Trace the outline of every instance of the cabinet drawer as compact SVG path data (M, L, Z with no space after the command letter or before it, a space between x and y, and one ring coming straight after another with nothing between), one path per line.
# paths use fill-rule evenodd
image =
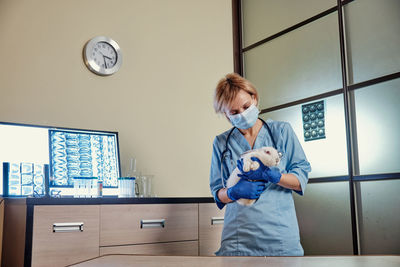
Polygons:
M160 243L150 244L134 245L120 246L100 247L100 256L110 254L129 254L152 255L177 256L198 256L198 241L183 241L181 242L174 242Z
M32 266L64 266L75 263L80 261L99 256L99 206L95 205L84 205L58 206L34 206L33 230L32 245Z
M101 226L100 235L100 246L123 245L173 241L198 240L198 204L136 204L134 205L102 205L100 209Z
M199 256L206 256L215 255L214 253L219 249L221 240L221 236L223 228L223 223L224 213L225 209L220 211L214 203L200 203L199 206Z

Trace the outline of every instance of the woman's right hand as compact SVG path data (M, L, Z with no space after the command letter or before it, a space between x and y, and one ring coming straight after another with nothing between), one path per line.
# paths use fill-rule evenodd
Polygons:
M240 179L237 184L234 185L234 186L227 189L227 194L228 198L234 201L235 201L242 198L249 199L257 199L265 189L267 184L263 181L251 181L243 179Z

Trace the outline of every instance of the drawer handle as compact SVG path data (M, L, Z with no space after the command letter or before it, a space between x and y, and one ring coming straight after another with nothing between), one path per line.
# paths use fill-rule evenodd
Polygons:
M139 228L164 228L165 226L165 219L157 219L155 220L141 220L141 227Z
M224 224L224 217L212 217L211 220L211 225Z
M84 223L82 222L73 222L69 223L53 223L53 233L60 232L83 232L83 227Z

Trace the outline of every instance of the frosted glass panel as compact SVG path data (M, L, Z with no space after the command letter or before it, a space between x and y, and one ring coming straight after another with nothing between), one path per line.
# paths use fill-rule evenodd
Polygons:
M242 3L243 25L243 33L244 46L247 46L274 34L320 13L336 5L336 0L304 0L300 1L286 0L243 0Z
M347 37L350 41L348 42L349 62L349 71L353 73L353 79L355 83L371 79L380 76L400 71L400 0L359 0L350 3L345 6L345 17ZM351 76L349 80L351 83Z
M294 194L295 205L300 229L301 243L304 249L306 255L348 255L353 253L352 248L352 240L349 195L349 184L346 182L333 182L329 183L308 184L305 195L301 196Z
M371 181L358 183L360 194L358 206L360 222L360 230L361 252L363 254L400 254L400 180L389 180L387 181Z
M325 130L326 138L322 139L305 142L303 134L302 116L301 105L299 105L263 114L260 116L265 119L271 118L270 119L289 122L294 130L303 148L312 168L309 178L323 177L344 175L348 175L347 164L346 139L345 131L344 110L343 98L341 95L330 97L325 99L325 104L326 108L325 113Z
M399 117L400 113L400 79L396 79L391 81L360 89L355 91L356 120L357 130L359 159L360 165L360 174L366 174L400 172L400 140L399 136L400 130L400 121ZM373 143L373 150L371 146Z
M244 53L244 66L246 78L253 82L258 89L261 98L260 103L260 108L265 108L289 102L333 90L342 88L341 78L340 55L337 21L337 12L334 13L314 22Z

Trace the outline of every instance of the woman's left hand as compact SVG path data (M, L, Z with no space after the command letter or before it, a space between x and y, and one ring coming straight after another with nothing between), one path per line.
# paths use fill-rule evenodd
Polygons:
M237 166L241 173L242 174L238 174L239 177L243 179L250 180L259 180L276 184L279 183L280 179L281 179L282 175L279 171L274 169L270 169L269 167L264 165L258 158L252 156L251 160L256 161L259 163L259 168L255 170L243 171L243 159L238 160L237 162Z

